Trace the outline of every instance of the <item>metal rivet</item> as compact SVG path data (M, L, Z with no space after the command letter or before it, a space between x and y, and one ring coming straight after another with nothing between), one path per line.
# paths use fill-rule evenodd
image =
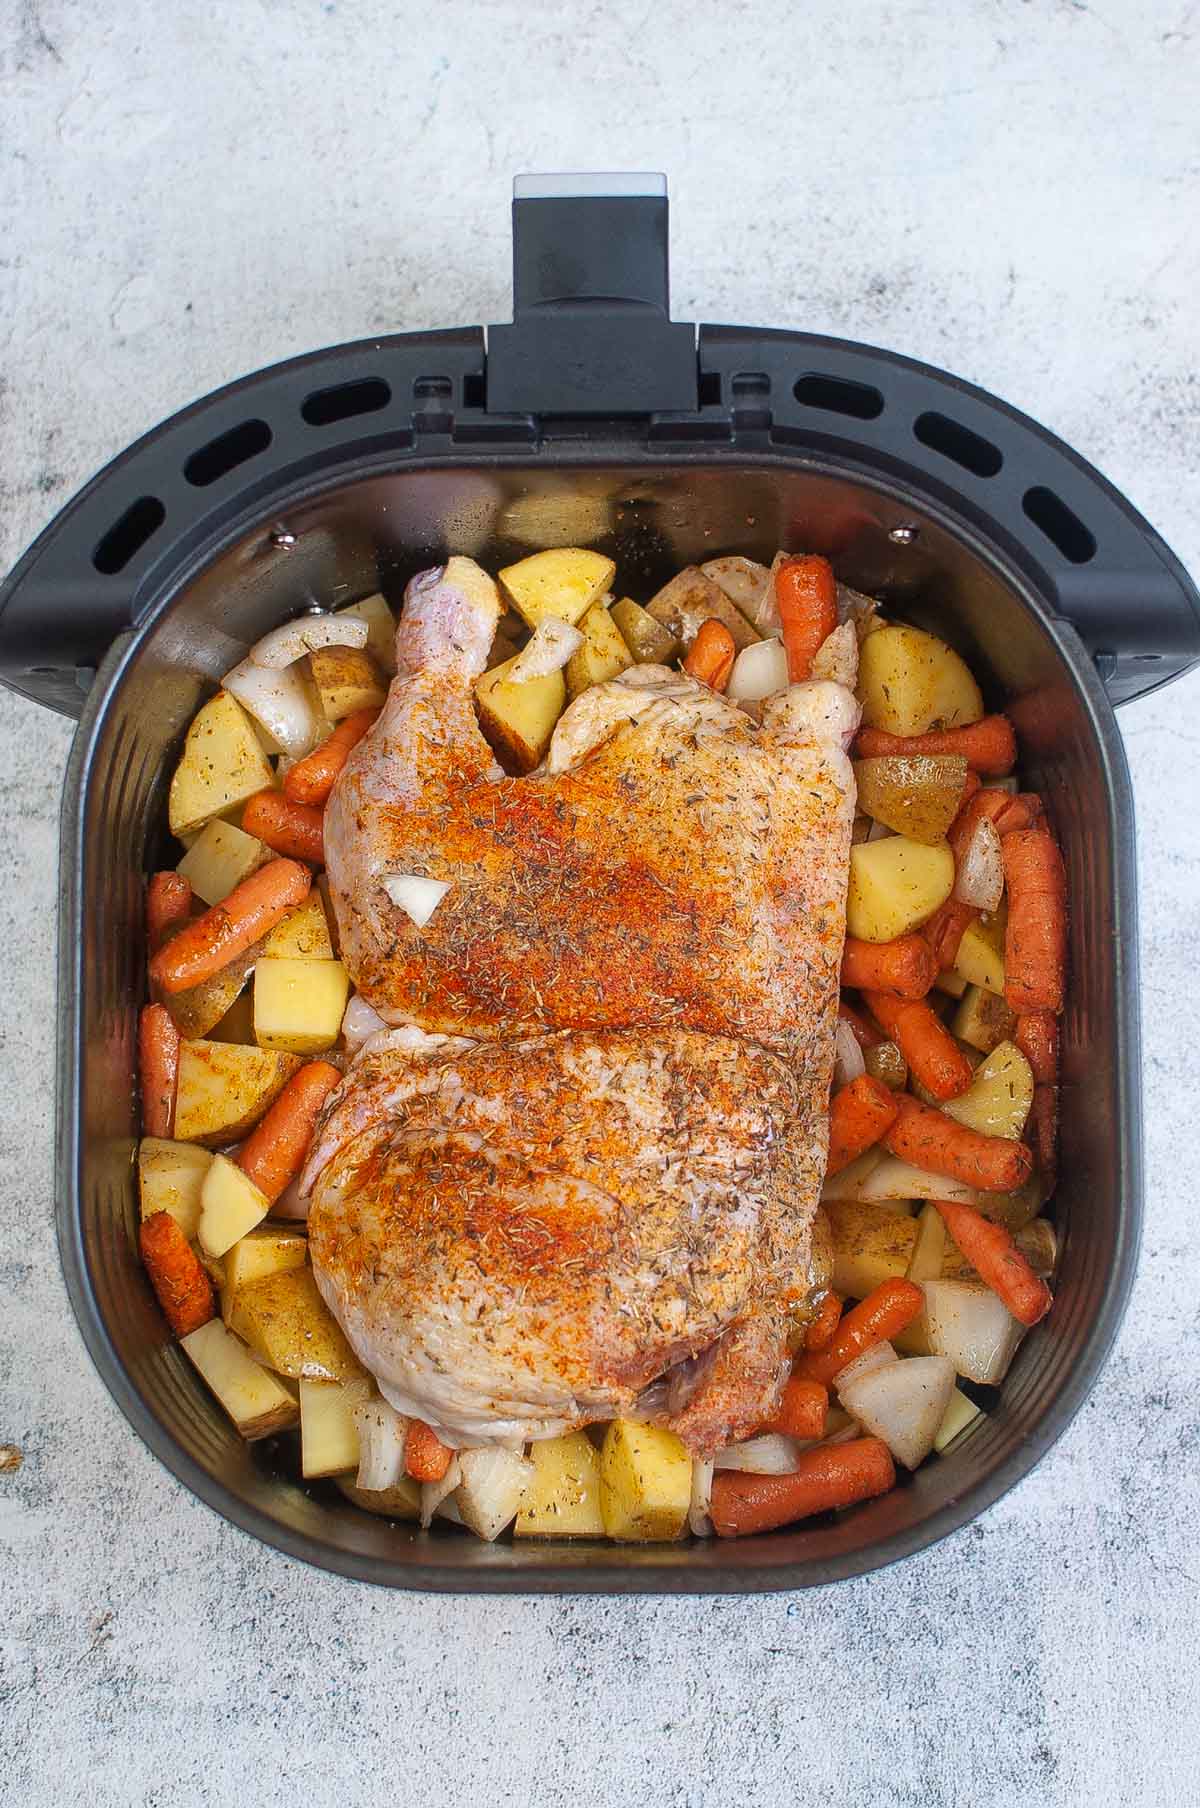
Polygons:
M270 531L269 537L271 544L278 548L285 549L292 549L297 543L297 536L289 530L283 527L277 527Z
M889 530L888 537L893 543L904 546L911 546L918 540L920 531L917 527L910 524L900 524Z

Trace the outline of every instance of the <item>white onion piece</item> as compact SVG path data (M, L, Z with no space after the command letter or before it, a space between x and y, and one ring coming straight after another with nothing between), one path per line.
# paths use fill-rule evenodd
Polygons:
M848 1364L833 1377L832 1385L840 1395L844 1387L849 1386L862 1377L899 1360L897 1353L890 1342L884 1341L870 1346ZM853 1411L847 1405L846 1411Z
M811 677L838 683L851 691L857 683L859 660L857 635L853 623L845 622L830 633L821 645L813 659Z
M866 1070L862 1049L850 1024L839 1017L835 1034L834 1082L839 1090L863 1075Z
M955 1374L954 1364L943 1356L913 1357L886 1369L857 1377L852 1384L839 1388L846 1408L870 1434L882 1439L899 1462L914 1470L930 1452L954 1390Z
M863 1178L852 1196L862 1203L877 1203L893 1200L942 1200L976 1206L978 1201L977 1192L954 1179L919 1169L895 1157L888 1157L878 1162Z
M787 655L781 641L775 639L759 640L745 648L737 655L731 673L726 693L730 701L737 703L753 703L784 690L788 687Z
M874 1145L836 1174L826 1177L820 1197L822 1204L859 1201L867 1177L884 1161L884 1152L879 1145Z
M310 1196L301 1192L298 1176L270 1206L270 1216L292 1222L306 1222L310 1206Z
M836 1445L857 1440L863 1435L863 1427L853 1419L850 1424L844 1426L820 1441L825 1445Z
M754 620L770 578L769 568L756 561L741 555L728 555L701 564L701 570L750 621Z
M280 670L293 664L312 651L336 645L361 648L366 644L369 632L368 624L363 619L344 615L321 615L304 615L284 624L266 635L251 648L249 659L254 665L271 670Z
M382 884L392 902L406 913L417 928L423 928L429 921L450 888L449 883L414 874L391 874L383 877Z
M355 1485L361 1489L376 1491L394 1487L402 1478L409 1421L382 1399L377 1397L354 1408L353 1416L359 1439L359 1463Z
M546 677L563 668L576 651L584 644L584 636L579 629L554 616L546 616L538 623L529 642L515 657L506 675L506 682L523 683Z
M717 1471L735 1470L758 1474L775 1475L792 1474L795 1470L800 1450L807 1447L809 1441L801 1442L781 1434L766 1433L729 1446L717 1453L714 1459L714 1467Z
M421 1489L420 1525L424 1530L428 1528L435 1513L439 1507L457 1488L462 1478L459 1460L456 1454L451 1460L444 1477L440 1481L423 1483Z
M349 1049L354 1052L371 1036L388 1028L386 1023L361 995L355 993L349 998L342 1021L341 1033Z
M270 735L284 752L294 758L302 757L315 747L326 726L316 707L310 690L301 672L289 670L267 670L246 659L224 677L223 686Z
M688 1518L689 1529L695 1537L711 1537L714 1531L710 1515L712 1482L714 1470L714 1460L697 1458L693 1460L692 1471L691 1494Z
M982 817L975 826L957 869L953 899L986 912L996 911L1000 903L1004 885L1002 856L1000 836L993 822Z

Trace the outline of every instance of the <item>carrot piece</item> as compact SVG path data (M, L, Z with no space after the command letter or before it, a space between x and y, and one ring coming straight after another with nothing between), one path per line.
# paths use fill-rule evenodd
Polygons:
M832 1290L826 1293L816 1316L805 1329L803 1348L810 1351L821 1350L830 1343L837 1330L842 1312L842 1299Z
M191 884L186 877L172 870L153 873L148 883L146 898L146 915L147 935L151 954L157 953L169 930L187 919L191 911L193 896Z
M311 886L312 876L308 868L291 860L277 859L256 870L222 901L180 930L176 936L151 959L149 971L152 982L168 994L184 990L212 976L268 932L294 905L303 901Z
M938 971L943 971L954 966L965 929L981 914L976 908L951 898L937 908L922 926L920 932L931 948Z
M1022 1142L980 1134L913 1098L897 1096L898 1116L882 1140L890 1152L917 1167L952 1178L981 1191L1012 1192L1024 1184L1033 1169L1032 1152Z
M866 1019L842 998L839 1002L838 1013L839 1019L848 1023L861 1047L867 1049L878 1046L884 1039L874 1027L868 1023Z
M276 852L288 858L320 865L324 862L323 833L323 809L294 801L275 790L263 790L250 798L244 806L241 825L245 833L255 836Z
M147 1136L170 1138L173 1128L180 1044L179 1032L167 1009L161 1003L143 1006L140 1014L138 1038L143 1130Z
M1058 1013L1063 1007L1066 952L1066 876L1061 854L1049 831L1040 828L1011 832L1002 837L1001 845L1009 902L1005 939L1005 1000L1018 1015L1043 1010Z
M1017 751L1014 731L1007 716L996 713L968 726L899 737L881 729L861 728L855 740L855 753L861 758L899 754L961 755L966 757L969 765L981 773L998 776L1006 775L1015 764Z
M1029 1062L1035 1081L1040 1084L1052 1084L1057 1081L1059 1065L1059 1029L1056 1017L1048 1011L1037 1011L1018 1016L1013 1039L1015 1044Z
M818 554L785 558L775 573L775 596L781 623L783 644L787 653L789 682L796 683L810 678L814 659L822 644L837 627L836 581L830 563Z
M837 1092L831 1100L827 1175L834 1175L879 1140L894 1120L897 1113L896 1097L883 1083L867 1074L862 1074Z
M1035 1273L1005 1227L985 1218L971 1206L935 1199L934 1204L955 1244L983 1281L998 1294L1015 1318L1028 1327L1036 1324L1050 1309L1052 1297L1049 1287Z
M883 943L870 943L848 935L844 945L841 975L842 985L892 993L900 997L915 1000L923 998L933 984L939 969L928 942L920 935L911 933Z
M405 1463L407 1474L418 1482L438 1482L444 1478L453 1456L452 1449L443 1444L428 1424L418 1419L412 1421L409 1427L405 1444Z
M820 1512L842 1508L887 1492L895 1483L895 1468L888 1447L878 1438L861 1438L837 1445L827 1445L801 1452L795 1471L788 1475L759 1475L735 1471L720 1471L713 1477L710 1511L716 1534L721 1537L735 1537L769 1531Z
M737 651L735 642L728 628L719 620L711 617L702 623L684 662L683 669L688 675L719 693L724 693L728 685Z
M872 1013L891 1039L896 1042L914 1075L927 1090L941 1101L957 1097L968 1089L973 1079L973 1067L933 1008L923 1000L899 999L886 992L867 991L863 996Z
M158 1301L175 1335L181 1339L212 1319L216 1313L212 1283L177 1221L168 1212L160 1211L142 1220L139 1231L140 1253Z
M289 768L283 779L283 791L288 798L303 805L319 806L325 803L351 752L368 731L380 713L379 708L369 708L351 713L342 719L323 743Z
M297 1070L237 1152L236 1162L273 1205L298 1173L304 1161L318 1115L328 1095L343 1079L338 1069L326 1061L312 1061Z
M888 1278L843 1317L832 1340L821 1350L800 1353L793 1367L793 1375L829 1386L839 1372L868 1348L899 1335L924 1308L924 1296L920 1287L906 1279Z
M824 1436L829 1400L827 1388L816 1382L792 1375L786 1382L780 1407L774 1417L762 1427L764 1431L781 1434L802 1440L817 1440Z

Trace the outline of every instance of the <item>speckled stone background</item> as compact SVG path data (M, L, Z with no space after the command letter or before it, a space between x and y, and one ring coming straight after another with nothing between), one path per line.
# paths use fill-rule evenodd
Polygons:
M1042 418L1097 462L1199 570L1200 8L1186 0L964 0L960 5L605 0L605 4L370 0L0 0L0 562L6 564L97 465L157 419L236 373L308 348L381 330L507 317L509 179L517 169L660 168L671 172L676 316L801 326L870 339L959 371ZM0 1800L29 1807L419 1803L924 1804L1181 1804L1200 1801L1197 1318L1195 964L1200 938L1200 843L1196 823L1199 680L1123 712L1140 813L1150 1215L1138 1284L1116 1355L1088 1407L1035 1475L967 1531L887 1574L805 1596L677 1601L460 1599L389 1595L305 1570L227 1526L170 1480L120 1419L85 1356L61 1286L52 1228L51 1137L56 820L70 725L0 695L0 947L0 1437L24 1448L24 1466L0 1484Z

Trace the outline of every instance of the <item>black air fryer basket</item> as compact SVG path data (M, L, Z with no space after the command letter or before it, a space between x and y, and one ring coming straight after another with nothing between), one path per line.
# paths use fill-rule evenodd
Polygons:
M1137 1251L1141 1183L1134 849L1130 787L1112 706L1162 685L1200 658L1200 598L1176 559L1131 505L1076 453L1027 418L945 372L866 346L802 333L670 323L667 306L667 199L661 179L622 177L519 181L514 204L514 324L399 335L318 352L245 378L177 415L115 459L46 529L0 590L0 674L14 690L80 719L63 802L58 1223L68 1290L91 1354L129 1421L175 1474L219 1512L278 1548L343 1574L398 1586L519 1591L736 1591L792 1587L863 1573L960 1527L1028 1471L1068 1422L1096 1378L1121 1318ZM144 995L143 884L162 853L165 782L194 709L257 637L302 606L339 606L380 588L397 605L408 577L457 550L495 567L545 545L592 543L618 560L623 589L646 596L683 564L737 551L768 561L778 547L826 552L842 578L956 644L1016 721L1028 780L1044 794L1066 858L1073 910L1063 1058L1062 1173L1056 1208L1062 1251L1053 1313L1023 1343L995 1409L902 1487L835 1520L738 1542L649 1547L483 1543L445 1527L425 1533L360 1514L327 1484L303 1486L286 1451L243 1443L171 1342L137 1261L135 1019Z

